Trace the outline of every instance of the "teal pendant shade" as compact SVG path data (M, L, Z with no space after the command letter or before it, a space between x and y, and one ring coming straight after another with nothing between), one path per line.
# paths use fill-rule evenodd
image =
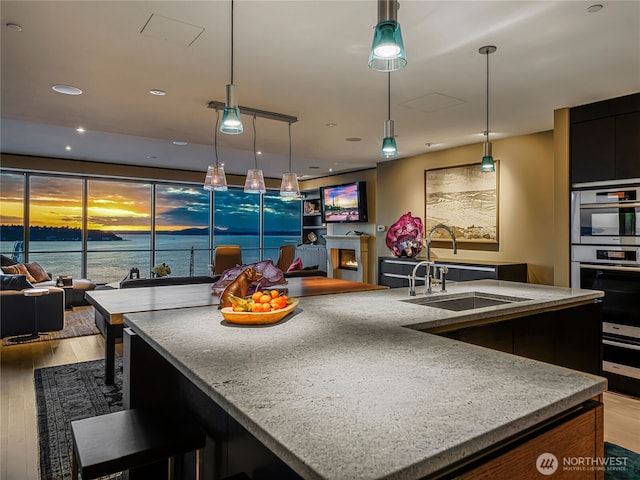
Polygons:
M388 72L400 70L406 66L407 62L401 31L400 25L397 21L383 20L376 25L368 64L370 68L376 71Z
M396 158L398 155L397 147L395 138L391 137L385 137L382 143L381 156L385 158Z
M481 172L495 172L495 164L494 160L492 156L483 156L480 169Z
M495 172L495 163L492 154L492 144L489 142L485 142L483 148L483 155L481 164L480 169L481 172Z
M235 87L233 84L226 84L226 98L224 110L220 127L220 132L227 134L239 134L243 133L243 127L240 115L240 111L237 102Z

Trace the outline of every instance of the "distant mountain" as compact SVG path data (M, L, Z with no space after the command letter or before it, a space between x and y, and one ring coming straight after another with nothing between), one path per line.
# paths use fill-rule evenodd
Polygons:
M201 228L193 227L195 228L189 228L175 231L171 231L165 233L175 235L208 235L209 231L208 227Z
M30 227L29 232L29 237L31 241L80 241L82 238L82 233L80 228L63 227L52 227L46 226L44 227ZM19 225L2 225L0 228L0 241L19 241L23 240L23 226ZM121 241L124 239L109 231L93 230L88 230L88 234L87 239L91 241Z

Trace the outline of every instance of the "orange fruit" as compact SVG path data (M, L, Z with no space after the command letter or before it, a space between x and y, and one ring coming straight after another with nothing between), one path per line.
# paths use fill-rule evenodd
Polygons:
M251 297L255 302L259 302L261 297L262 297L263 293L259 291L257 291L253 293Z
M277 290L271 290L270 294L272 298L278 298L280 296L280 292Z
M271 311L271 305L268 303L263 303L262 306L262 310L263 312L267 312Z
M254 312L261 312L263 311L262 306L262 304L258 303L254 303L254 304L251 311Z
M260 297L259 302L262 303L269 303L271 300L271 296L266 294L264 294Z

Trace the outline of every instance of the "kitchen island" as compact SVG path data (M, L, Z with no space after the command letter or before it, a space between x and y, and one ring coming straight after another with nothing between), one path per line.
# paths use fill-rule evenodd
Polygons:
M436 478L463 473L488 462L538 436L575 420L574 415L588 414L586 405L607 388L603 378L442 337L423 330L481 323L592 304L603 292L488 280L451 284L449 293L482 292L525 299L517 302L457 312L408 303L407 289L398 289L301 298L297 311L278 324L258 328L228 325L214 307L201 307L124 315L131 328L125 335L125 406L132 407L162 403L180 403L193 412L212 438L205 467L206 478L220 478L243 470L254 478L356 479L403 479ZM571 455L601 456L601 416L583 436L592 443L581 452L575 447ZM571 428L568 434L574 443L577 430ZM527 466L532 476L536 473L535 462Z

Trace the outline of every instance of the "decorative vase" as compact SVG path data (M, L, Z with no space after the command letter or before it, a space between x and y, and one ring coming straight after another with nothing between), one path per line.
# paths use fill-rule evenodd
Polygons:
M420 218L412 216L410 211L399 218L389 229L386 236L386 244L394 256L412 258L418 255L422 249L424 244L424 229L423 224Z

